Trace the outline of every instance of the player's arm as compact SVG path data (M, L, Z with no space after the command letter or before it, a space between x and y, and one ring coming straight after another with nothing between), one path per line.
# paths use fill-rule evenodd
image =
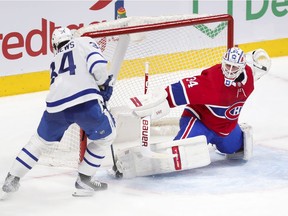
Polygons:
M182 80L178 82L170 85L166 87L167 96L167 100L171 108L182 105L188 104L189 102L189 100L187 94L184 80Z
M201 87L198 82L199 78L195 77L189 77L191 78L186 78L176 83L170 85L165 88L165 90L159 89L152 91L146 95L143 95L132 97L128 102L129 107L133 110L136 115L140 117L149 116L153 119L162 117L168 114L171 108L178 106L189 104L191 100L196 103L201 102L205 99L201 93L206 90Z
M90 74L94 76L97 85L99 86L100 92L102 96L105 101L108 101L112 95L113 91L113 86L114 80L113 75L109 75L108 73L107 66L107 61L104 57L99 46L98 45L94 40L90 39L89 41L88 39L87 50L87 57L86 59L87 63L87 67Z
M86 58L87 68L90 74L94 76L96 83L99 86L103 85L107 80L109 75L108 76L107 67L107 61L104 57L101 50L98 45L95 41L91 39L92 40L87 40L86 47L84 47L86 52Z
M184 105L191 104L204 104L209 103L209 97L207 97L207 95L211 95L210 91L211 87L209 80L206 78L206 74L205 73L203 74L204 70L201 75L185 78L181 80L166 87L167 96L167 100L171 108Z
M252 69L253 74L254 78L255 81L259 80L262 76L269 72L271 65L271 60L269 56L265 50L261 49L257 49L252 51L251 51L246 54L247 62L247 63Z

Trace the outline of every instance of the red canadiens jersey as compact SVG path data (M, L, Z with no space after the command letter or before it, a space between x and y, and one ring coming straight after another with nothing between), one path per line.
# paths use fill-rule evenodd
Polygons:
M242 108L245 102L254 89L254 83L252 71L250 67L246 66L243 74L241 74L241 81L232 83L229 87L224 84L225 80L221 68L221 64L218 64L202 71L201 75L185 78L178 82L165 87L168 94L167 99L171 108L182 105L186 105L184 110L182 116L195 116L202 121L204 125L215 132L219 135L224 136L228 135L232 131L236 125Z

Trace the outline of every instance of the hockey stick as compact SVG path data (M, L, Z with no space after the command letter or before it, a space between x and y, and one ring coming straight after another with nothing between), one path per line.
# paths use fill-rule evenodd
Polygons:
M117 167L116 162L115 155L114 151L113 144L110 145L111 151L111 152L113 163L112 169L114 173L116 178L121 178L123 177L123 173L120 172Z
M120 35L119 38L117 45L115 49L113 57L111 61L111 64L109 74L114 76L113 77L113 85L115 85L118 76L120 71L121 65L124 59L130 40L130 36L128 35ZM117 168L116 163L114 149L113 144L110 145L112 160L113 158L113 165L112 169L115 174L116 179L117 178L122 178L123 175L119 171ZM84 147L84 151L85 153L87 142L87 137L82 129L80 129L80 133L85 135L81 136L81 141L79 142L86 144L86 145L81 146ZM80 160L83 159L83 156L80 156ZM108 106L107 109L109 110Z
M146 117L142 117L140 121L140 137L142 149L141 153L144 157L157 158L172 158L177 157L172 154L167 154L159 153L151 151L150 146L150 134L151 120L151 116L144 116ZM145 70L144 89L144 94L146 94L148 90L149 78L149 62L145 62Z
M128 47L130 40L130 39L129 35L120 35L119 38L119 40L112 59L111 64L110 74L113 74L113 79L114 77L113 84L114 86L115 84L120 71L122 61L124 60L124 57ZM123 175L118 169L116 163L114 148L112 143L110 146L111 152L111 156L113 161L113 165L112 170L114 173L116 178L121 178L124 176Z

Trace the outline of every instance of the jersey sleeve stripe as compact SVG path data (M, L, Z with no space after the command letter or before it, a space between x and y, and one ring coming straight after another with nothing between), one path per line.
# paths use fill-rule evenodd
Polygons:
M87 62L88 62L89 58L94 55L98 55L102 58L100 59L105 59L101 53L97 52L92 52L87 56L86 61Z
M167 88L166 86L166 91L168 95L167 100L169 104L170 107L175 107L176 106L172 92L171 87L172 86L168 86Z
M92 63L89 69L89 71L90 75L93 71L93 69L95 65L101 63L99 64L103 63L107 64L107 61L105 60L97 60L99 61L94 61L93 64Z
M183 80L181 80L182 90L183 88L183 93L185 97L186 104L190 104L189 98L187 94L187 92L185 86L183 82Z
M171 87L170 92L171 92L173 96L173 100L177 106L182 105L187 104L187 101L185 96L186 92L185 87L183 86L181 82L177 82L179 83L172 84Z

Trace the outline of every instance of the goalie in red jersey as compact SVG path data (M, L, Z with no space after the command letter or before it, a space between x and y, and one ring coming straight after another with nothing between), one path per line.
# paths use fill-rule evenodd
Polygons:
M254 79L251 67L246 64L246 58L244 52L238 48L230 48L225 54L222 60L222 64L218 64L202 71L201 75L183 79L181 81L171 85L166 88L168 94L167 99L170 108L177 106L186 105L180 121L180 130L174 140L184 139L201 135L205 135L208 143L215 144L218 150L223 153L232 154L236 152L243 151L243 132L238 123L238 118L244 104L254 89Z
M176 136L172 142L166 146L162 144L152 148L160 150L160 145L163 153L172 152L174 155L172 161L169 157L164 163L162 158L160 163L151 162L153 168L146 168L149 162L141 163L134 157L134 161L131 162L135 164L132 174L128 172L127 176L140 176L170 172L204 166L210 163L210 159L207 144L213 144L219 152L225 154L228 159L239 159L248 160L252 157L253 148L252 127L246 124L239 125L238 120L241 110L245 102L254 90L254 82L269 71L271 63L270 57L264 50L258 49L246 54L240 48L232 47L223 55L222 62L202 71L200 75L192 76L181 80L168 86L163 90L155 91L150 95L135 97L139 102L136 107L131 106L135 114L140 117L149 116L154 117L158 114L168 113L170 109L179 106L185 106L184 110L181 116L179 126L179 130ZM125 157L119 156L118 163L120 170L124 170L124 177L129 167L129 163Z

